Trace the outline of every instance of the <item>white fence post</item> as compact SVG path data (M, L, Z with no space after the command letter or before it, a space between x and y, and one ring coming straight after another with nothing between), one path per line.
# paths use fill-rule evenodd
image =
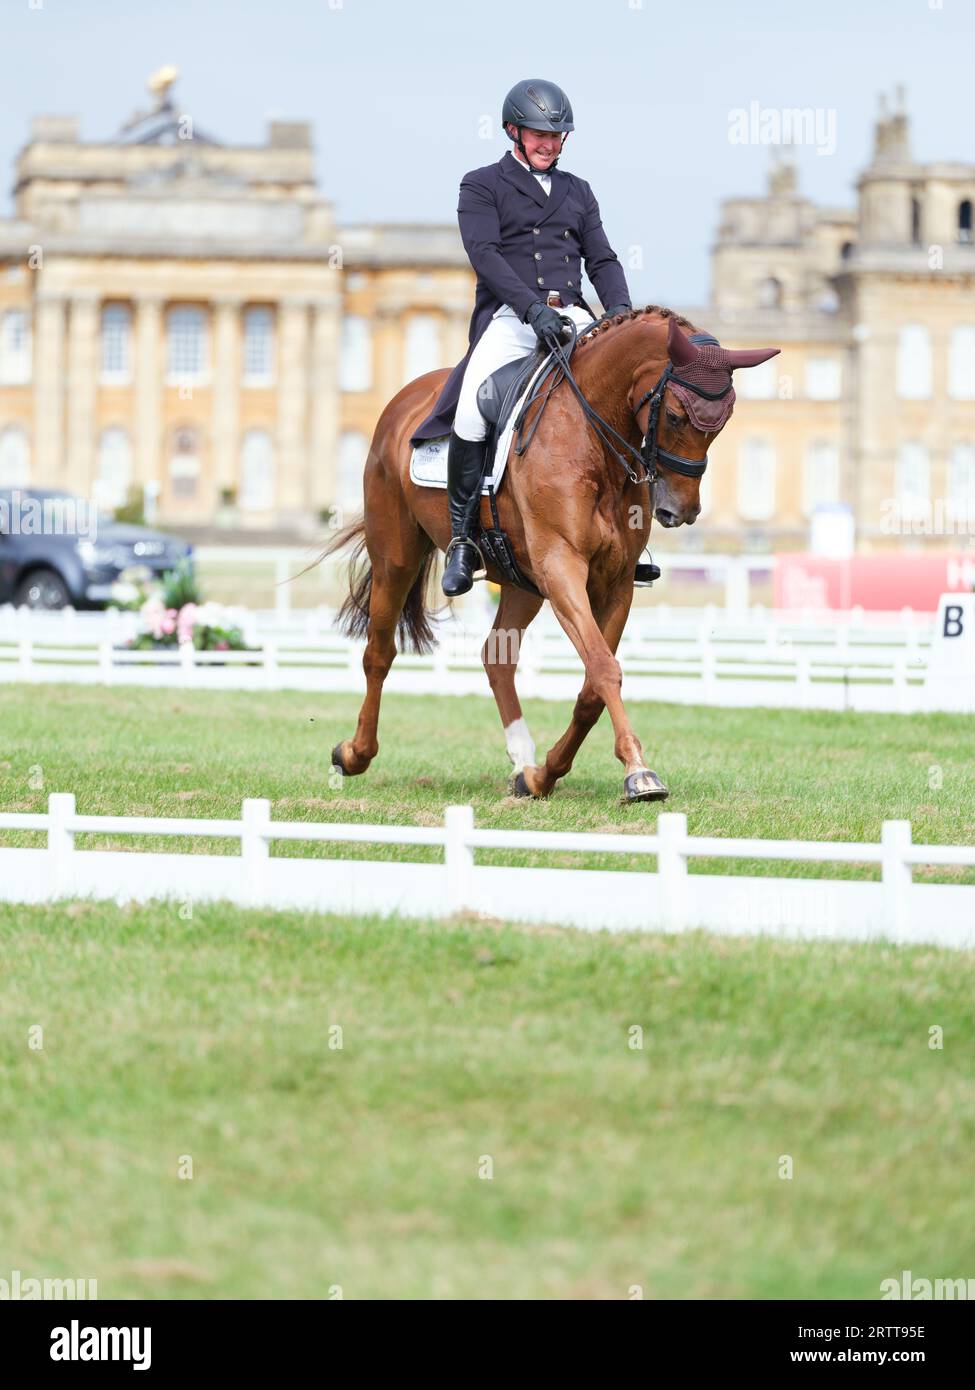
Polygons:
M702 694L704 699L711 700L715 697L717 684L717 661L713 647L708 643L701 649L701 660Z
M100 643L98 649L98 660L99 674L102 681L108 685L112 682L112 643L109 641Z
M72 886L72 857L74 849L74 833L67 826L76 813L76 801L73 793L51 793L48 800L48 840L47 845L49 860L48 879L52 897L67 896Z
M18 675L20 679L30 680L33 671L32 662L32 642L30 636L20 638L18 645Z
M808 653L796 650L794 654L797 688L801 701L808 699L812 689L811 672L811 658Z
M243 801L242 816L241 850L246 901L253 906L261 902L265 879L264 868L270 857L270 842L267 834L271 818L270 800L262 798L248 798Z
M474 828L474 818L473 807L469 805L454 805L445 807L444 819L446 835L444 860L446 873L448 912L461 912L469 909L472 901L472 879L474 863L474 851L467 839Z
M884 927L897 937L910 929L910 891L912 883L912 869L910 864L904 862L903 852L912 846L912 827L910 821L902 820L883 821L881 834L882 858L882 879L884 902Z
M678 930L686 926L687 892L687 860L686 855L687 819L685 813L659 813L657 822L658 848L658 872L660 877L662 924L666 929Z
M725 605L726 613L739 617L747 611L750 592L750 572L740 559L735 557L728 560L725 571Z
M262 656L265 680L268 689L276 689L279 671L278 664L278 652L277 645L273 640L265 639L262 644L263 648Z

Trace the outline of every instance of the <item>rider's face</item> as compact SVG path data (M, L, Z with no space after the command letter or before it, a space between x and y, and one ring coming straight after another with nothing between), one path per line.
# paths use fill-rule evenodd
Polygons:
M547 168L560 152L564 135L560 132L540 131L522 127L522 138L529 162L534 167L538 169Z

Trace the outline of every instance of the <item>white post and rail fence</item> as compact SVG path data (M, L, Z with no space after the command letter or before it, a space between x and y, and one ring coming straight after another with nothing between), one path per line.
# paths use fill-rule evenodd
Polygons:
M913 844L910 821L884 821L879 843L791 841L689 836L684 813L659 813L654 831L644 834L517 830L475 827L472 806L447 806L442 826L429 827L273 821L267 799L245 799L240 819L193 819L79 814L73 794L51 794L46 813L0 813L0 900L28 904L86 897L121 902L161 899L196 902L228 901L249 907L431 919L467 912L520 923L549 923L586 929L680 931L698 928L733 935L767 934L812 939L875 940L965 948L975 946L975 885L915 882L915 866L975 868L975 847ZM690 859L879 865L879 879L784 877L689 872ZM272 844L290 841L415 846L442 850L442 862L272 856ZM502 866L475 862L479 850L644 856L647 870ZM168 837L238 841L239 855L77 848L76 835ZM2 846L4 832L34 832L46 836L46 846L26 848Z

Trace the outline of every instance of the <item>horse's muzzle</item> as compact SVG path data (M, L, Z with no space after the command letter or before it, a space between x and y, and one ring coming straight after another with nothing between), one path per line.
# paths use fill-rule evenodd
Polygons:
M663 527L670 529L685 525L694 525L700 512L700 507L696 506L692 508L685 508L678 512L662 507L655 508L654 517Z

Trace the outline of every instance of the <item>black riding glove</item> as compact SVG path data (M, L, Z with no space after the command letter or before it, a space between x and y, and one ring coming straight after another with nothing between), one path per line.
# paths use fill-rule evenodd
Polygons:
M561 316L556 309L542 302L535 302L528 310L525 317L525 322L532 327L540 343L545 344L548 338L553 337L558 341L563 327Z

